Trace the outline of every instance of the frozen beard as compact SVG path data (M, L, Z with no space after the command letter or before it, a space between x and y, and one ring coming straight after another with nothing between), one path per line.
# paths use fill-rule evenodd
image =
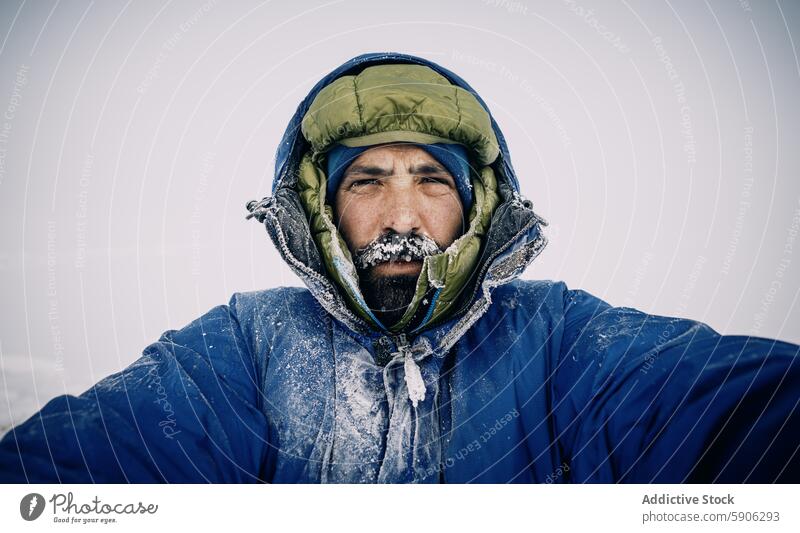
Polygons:
M375 267L385 262L404 262L421 261L427 256L438 254L443 251L433 239L423 235L388 233L380 236L354 253L354 261L359 273L361 289L366 302L372 311L383 324L389 327L400 321L415 293L418 274L382 275L375 272Z

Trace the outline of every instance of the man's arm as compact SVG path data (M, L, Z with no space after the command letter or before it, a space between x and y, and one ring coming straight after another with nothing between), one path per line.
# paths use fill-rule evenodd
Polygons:
M615 308L582 291L568 291L565 303L565 332L555 386L559 398L574 394L557 415L568 429L565 433L573 481L674 482L800 482L800 346L763 338L719 335L707 325L691 320L650 315L628 308Z
M29 420L9 431L0 443L0 482L242 482L263 480L270 450L266 418L260 409L258 375L255 362L230 306L218 306L180 330L165 332L158 341L145 349L142 357L124 370L106 378L78 397L66 395L55 398Z

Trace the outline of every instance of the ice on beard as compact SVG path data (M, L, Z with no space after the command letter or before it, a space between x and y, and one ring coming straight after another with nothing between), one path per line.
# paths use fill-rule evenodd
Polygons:
M415 260L421 260L427 256L436 254L440 252L438 245L431 239L425 236L414 236L392 235L388 237L380 236L357 253L356 264L359 268L364 269L388 261L402 261L409 262Z

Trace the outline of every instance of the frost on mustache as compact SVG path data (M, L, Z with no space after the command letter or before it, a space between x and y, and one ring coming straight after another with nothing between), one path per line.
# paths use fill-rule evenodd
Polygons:
M408 262L422 260L427 256L438 254L442 251L434 240L424 235L411 235L392 234L380 236L356 252L355 264L361 270L389 261L403 261Z

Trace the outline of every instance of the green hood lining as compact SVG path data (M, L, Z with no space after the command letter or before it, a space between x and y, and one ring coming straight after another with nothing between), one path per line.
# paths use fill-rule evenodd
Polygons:
M320 252L328 274L336 283L343 293L348 304L360 317L377 327L394 332L404 331L416 315L429 291L435 291L436 297L429 298L425 320L416 329L433 325L450 316L478 265L484 239L489 228L492 216L500 200L497 188L497 179L491 167L486 166L472 176L474 199L469 215L469 223L467 231L442 253L425 258L412 301L404 315L397 324L387 326L380 323L369 309L360 291L358 277L349 249L334 224L332 207L325 200L326 175L309 151L301 160L298 171L297 191L308 219L311 233Z
M324 153L337 143L353 146L363 146L393 141L403 141L427 144L438 142L452 142L462 144L471 150L481 166L493 164L501 151L488 113L470 91L452 84L443 76L427 66L406 64L384 64L366 68L358 74L342 76L321 89L311 103L301 123L302 134L311 146L314 160L317 164Z

